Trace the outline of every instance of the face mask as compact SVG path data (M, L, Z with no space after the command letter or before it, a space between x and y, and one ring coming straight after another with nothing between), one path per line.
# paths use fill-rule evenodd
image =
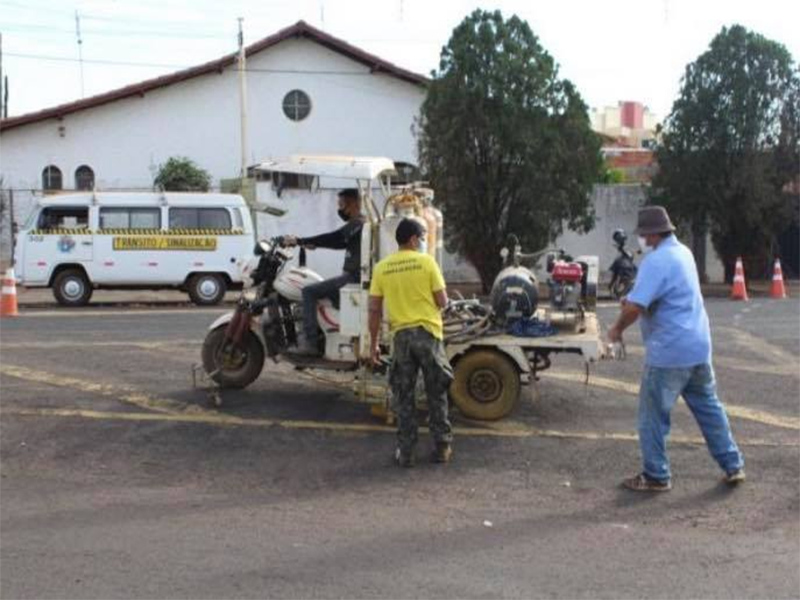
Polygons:
M427 243L427 239L423 238L419 238L418 252L423 253L427 253L428 248Z
M646 237L638 236L638 243L642 253L648 253L652 251L653 249L652 247L647 245L646 241Z
M344 222L349 221L350 218L348 213L343 209L338 209L337 213L341 220L346 221Z

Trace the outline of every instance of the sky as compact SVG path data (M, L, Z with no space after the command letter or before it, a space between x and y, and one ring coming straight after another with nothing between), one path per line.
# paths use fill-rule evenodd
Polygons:
M526 20L545 48L559 64L561 76L572 80L590 107L612 106L625 99L642 102L661 119L667 115L679 91L680 79L687 64L699 57L722 27L738 23L785 45L797 61L800 56L800 3L781 0L485 0L217 0L0 0L0 33L2 37L2 68L9 81L9 117L90 96L214 59L237 49L238 17L243 17L245 44L252 43L302 19L350 43L409 70L427 75L438 66L439 54L455 26L474 9L499 10L507 17L515 14ZM79 17L82 44L78 46L76 32L76 11Z

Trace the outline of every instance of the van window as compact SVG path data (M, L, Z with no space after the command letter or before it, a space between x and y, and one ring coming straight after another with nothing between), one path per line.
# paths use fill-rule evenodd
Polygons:
M227 209L223 208L169 208L169 229L231 229L231 218Z
M88 207L60 207L45 207L40 213L37 225L37 229L45 230L54 229L73 229L88 228L88 217L89 211Z
M100 209L100 229L160 229L161 225L160 208L124 208L120 207L108 208L104 207Z

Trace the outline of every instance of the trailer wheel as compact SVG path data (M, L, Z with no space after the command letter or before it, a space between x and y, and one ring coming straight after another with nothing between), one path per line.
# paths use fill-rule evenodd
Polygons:
M493 350L473 350L461 357L454 366L454 379L450 387L450 397L461 413L470 418L481 420L497 420L509 414L515 406L520 392L520 378L518 369L510 359L501 353Z

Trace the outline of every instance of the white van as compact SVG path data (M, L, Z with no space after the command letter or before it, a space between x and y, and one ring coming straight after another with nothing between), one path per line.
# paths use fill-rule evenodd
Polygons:
M241 196L228 194L190 193L122 193L86 192L46 197L38 203L18 236L15 252L18 283L25 287L51 287L58 302L69 307L87 304L94 288L117 289L153 289L176 288L188 293L193 302L200 305L213 305L221 301L227 289L241 287L240 263L253 254L255 236L249 210Z

